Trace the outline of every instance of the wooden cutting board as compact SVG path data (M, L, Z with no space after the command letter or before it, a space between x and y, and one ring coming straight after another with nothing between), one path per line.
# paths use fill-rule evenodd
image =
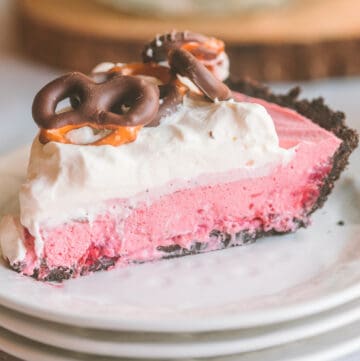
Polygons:
M333 76L360 74L360 0L298 0L285 7L242 15L223 17L154 18L128 15L90 0L19 0L18 5L18 20L23 51L33 58L57 67L80 70L87 72L98 63L104 61L124 62L137 60L144 43L151 39L156 33L162 33L173 29L182 30L186 29L219 37L226 42L231 61L233 74L241 76L247 75L260 80L306 79Z

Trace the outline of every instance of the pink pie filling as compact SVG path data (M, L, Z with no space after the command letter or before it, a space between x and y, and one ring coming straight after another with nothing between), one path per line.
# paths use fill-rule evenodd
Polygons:
M321 186L332 168L332 158L341 142L337 137L293 111L258 99L252 99L237 93L238 100L255 101L265 106L272 117L280 140L280 144L284 149L296 146L294 158L285 166L274 166L271 172L265 176L250 178L241 177L236 181L184 189L156 198L151 202L140 202L132 210L129 205L130 200L125 199L108 201L108 211L98 215L92 222L74 219L55 227L42 226L41 233L45 243L42 259L37 259L34 250L34 238L25 231L26 257L23 263L23 273L31 275L40 264L39 278L46 278L50 271L57 268L68 268L77 274L99 269L104 262L111 260L119 264L149 261L171 256L187 254L193 251L208 251L245 243L262 234L282 233L296 230L299 226L308 224L308 215L318 198ZM127 217L121 217L116 211L120 207L128 208Z

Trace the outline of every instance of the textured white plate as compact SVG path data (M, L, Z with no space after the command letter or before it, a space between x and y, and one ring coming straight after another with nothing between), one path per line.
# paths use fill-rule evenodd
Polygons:
M209 359L209 361L290 361L326 361L335 360L341 357L352 353L360 349L360 323L358 322L320 336L261 351L238 355L224 356ZM0 343L2 350L8 353L27 361L115 361L120 361L120 359L111 357L104 356L75 353L44 345L31 341L0 328ZM182 361L194 361L199 359L192 358L188 358ZM130 359L121 358L121 361L130 361ZM155 357L154 361L159 359ZM176 361L180 361L178 357ZM142 360L137 358L138 361Z
M357 171L353 167L337 186L336 190L324 209L317 212L312 227L287 236L267 238L259 241L254 245L201 255L119 269L69 281L59 285L44 284L19 275L8 269L5 263L0 263L0 304L13 309L41 318L71 325L102 329L170 332L187 332L208 331L264 325L310 315L339 305L360 296L360 227L359 184L353 176ZM17 207L13 197L19 184L19 170L25 170L24 151L0 160L0 187L3 201L1 213ZM342 227L337 225L338 220L344 220L346 225Z
M209 357L242 353L264 349L319 335L360 320L360 298L345 305L308 317L297 320L269 326L249 329L190 334L190 333L173 334L165 333L138 333L83 329L65 326L31 317L0 307L0 326L10 331L35 341L67 350L110 356L166 359L171 358L200 357Z

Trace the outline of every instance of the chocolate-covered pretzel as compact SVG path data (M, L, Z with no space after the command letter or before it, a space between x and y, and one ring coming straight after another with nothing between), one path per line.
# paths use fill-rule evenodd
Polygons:
M188 88L181 83L173 72L167 67L159 65L155 63L131 63L127 64L116 65L106 72L94 73L91 75L98 81L102 81L113 78L114 76L121 75L144 76L154 77L162 83L158 85L160 94L159 104L160 103L158 112L151 122L146 126L157 126L159 123L162 117L172 112L176 106L182 102L183 97L188 90Z
M231 90L222 82L213 76L211 72L188 51L179 48L169 51L168 57L170 68L175 72L190 79L207 97L214 101L215 99L222 100L226 100L232 97Z
M138 131L145 125L151 122L157 113L159 106L159 91L157 86L141 78L132 76L117 76L102 83L98 84L88 77L81 73L73 72L56 79L41 89L34 99L32 111L34 120L41 129L39 140L43 143L53 140L64 143L69 143L66 134L71 130L86 126L96 129L109 129L113 132L106 137L91 144L108 144L117 145L133 141L136 137ZM60 113L55 112L58 103L67 98L72 98L73 109ZM125 105L127 112L123 111Z
M191 52L198 60L211 60L216 59L219 54L224 51L224 44L222 41L215 38L210 38L201 34L186 31L180 32L174 31L158 36L146 45L142 53L143 62L159 62L166 61L170 50L177 48L181 48Z

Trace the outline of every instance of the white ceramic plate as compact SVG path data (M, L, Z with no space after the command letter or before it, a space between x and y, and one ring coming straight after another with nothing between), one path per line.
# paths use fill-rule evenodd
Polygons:
M215 358L211 358L211 361L307 361L325 361L336 360L343 356L350 354L360 349L360 323L358 322L328 333L316 337L261 351L238 355L222 356ZM4 329L0 328L0 344L3 351L27 361L115 361L120 361L120 359L106 356L75 353L40 344L9 332ZM193 361L201 359L188 358L182 361ZM121 361L129 361L132 359L127 359L121 358ZM159 360L157 358L152 361ZM176 361L180 361L178 357Z
M170 332L192 332L221 330L260 326L310 315L345 303L360 296L360 229L359 182L351 175L356 173L354 166L338 185L325 208L316 213L313 226L292 235L263 239L250 246L120 269L100 273L55 285L41 283L19 275L8 269L5 263L0 263L0 304L35 317L76 326L101 329ZM5 184L11 184L10 191L13 196L19 183L19 171L26 168L24 152L19 152L15 158L5 157L0 162L0 189L4 190L2 212L17 207L9 195ZM336 224L340 220L344 220L346 225L341 227Z
M191 334L187 333L176 334L162 333L143 333L117 332L101 330L93 330L70 327L37 319L0 307L0 326L10 331L35 341L68 350L109 356L165 359L174 358L197 357L209 357L254 351L276 346L322 334L360 320L360 298L349 303L321 313L316 315L285 323L256 328L229 331Z

